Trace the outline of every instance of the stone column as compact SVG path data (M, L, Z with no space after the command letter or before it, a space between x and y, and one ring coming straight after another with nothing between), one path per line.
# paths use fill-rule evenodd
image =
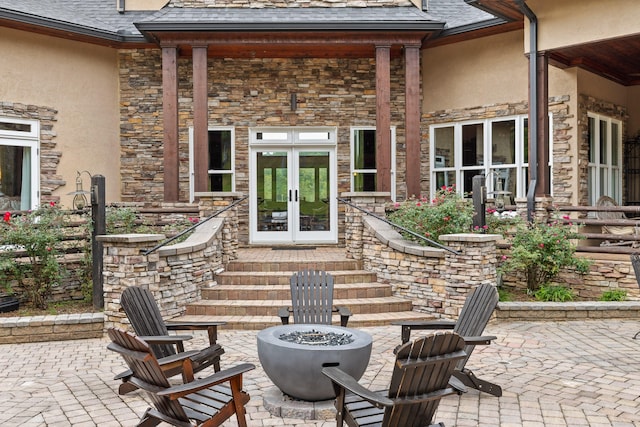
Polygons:
M365 213L351 206L345 204L345 244L347 257L358 260L362 259L363 245L362 237L363 229L362 217ZM348 200L353 204L374 214L379 217L385 218L385 204L390 201L390 192L369 192L367 193L344 193L340 196Z
M104 289L104 314L105 320L104 325L105 329L112 327L128 329L128 322L120 304L120 297L125 288L132 286L139 286L147 288L152 291L156 290L160 281L159 266L160 259L157 251L145 256L145 251L152 248L166 237L161 234L125 234L121 235L113 235L97 236L98 240L103 243L104 251L103 269Z
M457 317L470 291L477 286L486 283L497 285L497 273L496 269L497 259L496 243L501 237L500 235L488 234L454 234L440 236L441 240L449 247L459 252L459 255L447 252L445 256L443 270L441 271L442 289L434 289L436 293L444 296L443 303L444 314L451 317Z
M239 234L238 205L225 211L220 213L217 217L225 220L222 239L222 261L225 265L230 261L237 258L237 251L239 244ZM205 193L195 193L195 196L199 198L199 204L200 218L204 219L229 206L237 200L244 196L240 193L230 193L226 192L222 193L210 192Z

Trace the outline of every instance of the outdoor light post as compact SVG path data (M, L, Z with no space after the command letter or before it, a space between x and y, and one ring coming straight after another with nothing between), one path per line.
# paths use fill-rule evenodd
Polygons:
M92 299L94 308L99 309L104 308L103 277L102 271L103 269L103 243L98 241L97 236L106 234L106 219L105 196L105 177L101 175L95 175L91 177L91 206L93 227L92 232L92 270L93 286Z

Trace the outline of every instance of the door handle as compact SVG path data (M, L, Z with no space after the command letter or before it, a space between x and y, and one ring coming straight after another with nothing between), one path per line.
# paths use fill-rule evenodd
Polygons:
M298 190L295 190L295 202L298 202Z
M292 190L290 190L288 191L289 197L289 202L293 201L292 200Z

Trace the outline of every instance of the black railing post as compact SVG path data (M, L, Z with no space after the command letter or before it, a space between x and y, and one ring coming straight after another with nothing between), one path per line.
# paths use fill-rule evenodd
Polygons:
M485 175L477 175L472 177L472 197L474 210L473 223L473 228L482 230L486 223L486 211L485 207L486 199Z
M105 184L105 177L101 175L94 175L91 179L91 201L92 223L93 223L91 240L92 248L92 276L93 282L92 301L95 309L104 309L103 278L103 244L96 239L96 236L106 234Z

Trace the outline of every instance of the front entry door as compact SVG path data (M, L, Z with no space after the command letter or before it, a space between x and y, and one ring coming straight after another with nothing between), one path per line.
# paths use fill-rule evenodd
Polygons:
M335 147L304 144L300 146L259 146L251 148L251 200L250 205L251 243L337 243L336 219L337 213L335 179Z

